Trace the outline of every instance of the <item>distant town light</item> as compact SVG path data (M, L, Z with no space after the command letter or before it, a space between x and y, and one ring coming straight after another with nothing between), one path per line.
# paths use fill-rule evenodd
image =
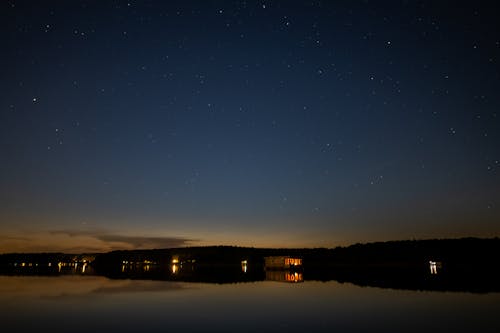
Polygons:
M430 268L430 272L433 276L434 275L438 274L438 268L442 268L442 263L440 262L433 261L429 261Z

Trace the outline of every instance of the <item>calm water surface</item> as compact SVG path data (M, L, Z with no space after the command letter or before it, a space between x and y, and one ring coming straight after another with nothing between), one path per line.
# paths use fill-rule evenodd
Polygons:
M289 283L268 281L228 284L216 284L137 280L113 280L98 276L21 277L0 276L0 315L2 331L7 332L170 332L176 331L193 332L370 332L376 331L393 332L500 332L500 293L477 294L467 293L410 291L363 287L335 282L317 282Z

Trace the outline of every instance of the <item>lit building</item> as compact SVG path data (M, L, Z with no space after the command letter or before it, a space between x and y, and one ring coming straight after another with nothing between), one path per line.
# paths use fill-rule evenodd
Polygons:
M265 262L265 269L289 269L298 268L302 267L302 258L293 257L285 256L273 256L271 257L266 257L264 258Z

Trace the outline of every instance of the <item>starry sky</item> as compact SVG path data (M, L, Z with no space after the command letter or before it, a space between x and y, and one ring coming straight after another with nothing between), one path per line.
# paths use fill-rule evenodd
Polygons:
M25 251L87 251L217 244L280 247L325 247L380 240L468 236L491 237L500 235L500 14L494 3L472 1L458 6L452 1L33 1L1 1L0 6L0 69L0 252Z

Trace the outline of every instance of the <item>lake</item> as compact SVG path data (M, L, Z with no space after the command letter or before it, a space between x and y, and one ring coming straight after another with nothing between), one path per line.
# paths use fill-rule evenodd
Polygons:
M3 332L227 332L433 332L500 332L500 292L482 293L404 290L361 286L333 281L259 281L221 284L215 283L119 279L111 279L103 276L63 275L59 276L0 276L0 317Z

